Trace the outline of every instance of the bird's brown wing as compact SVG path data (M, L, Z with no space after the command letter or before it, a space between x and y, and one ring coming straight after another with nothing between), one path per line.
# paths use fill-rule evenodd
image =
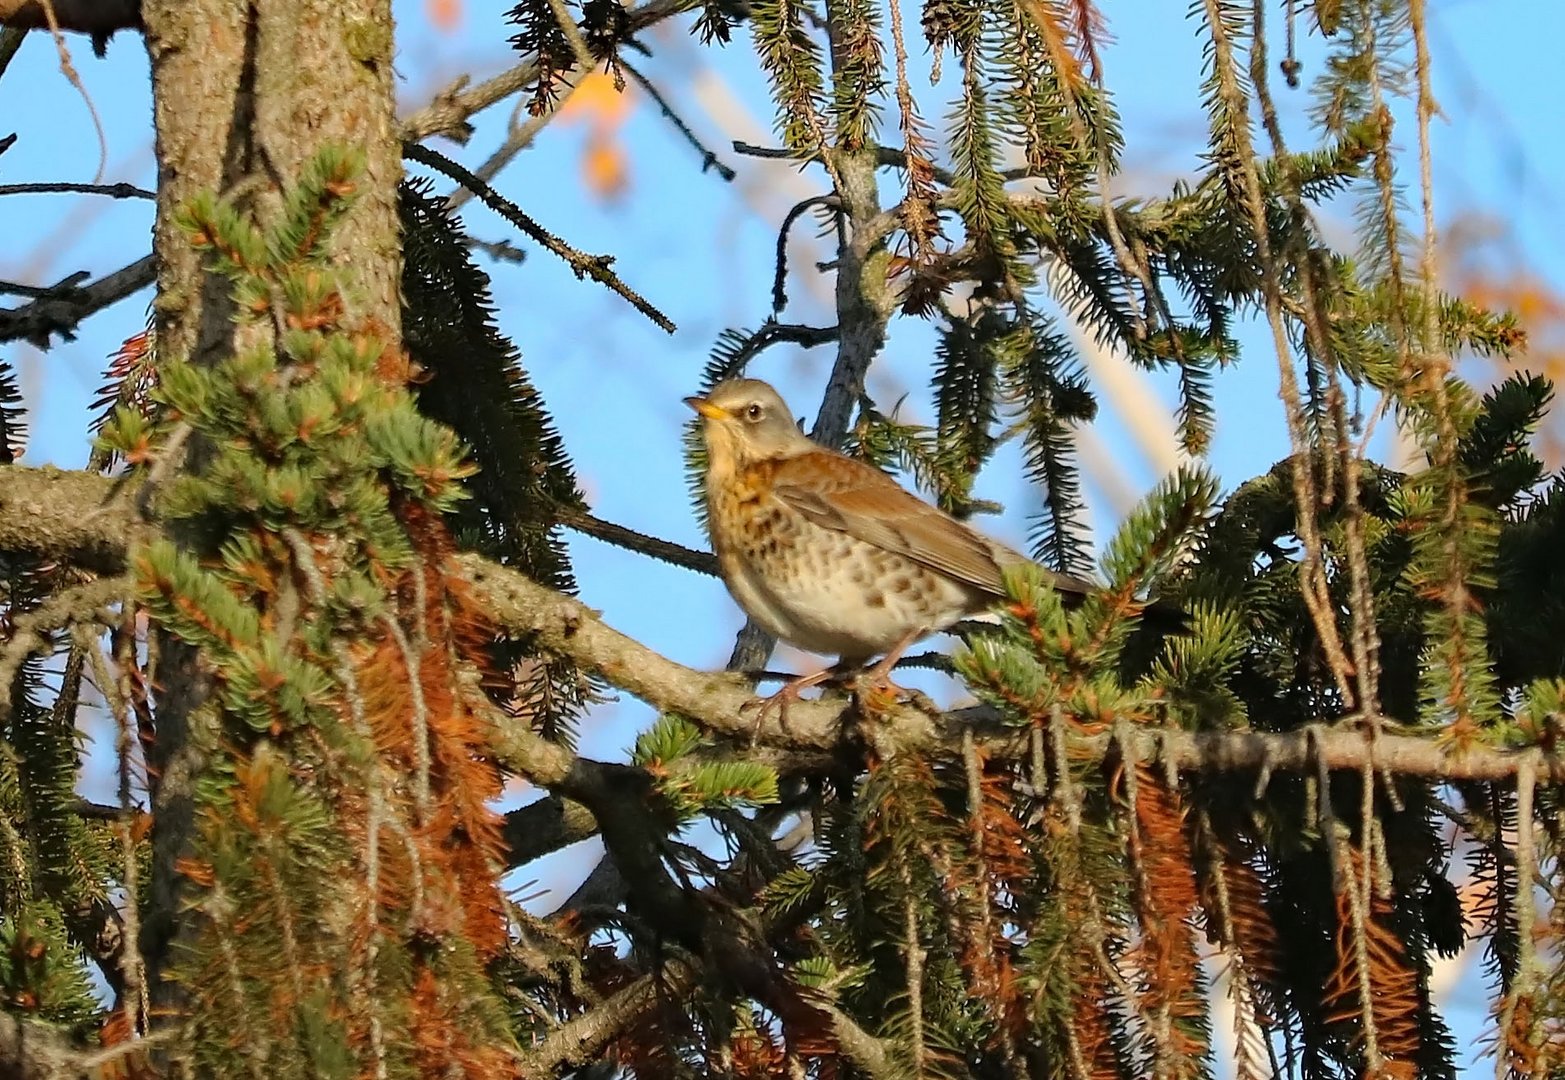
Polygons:
M778 462L771 491L777 498L819 526L844 533L997 596L1004 595L1002 566L1026 561L1024 556L984 537L961 522L903 489L898 483L874 467L823 449ZM1086 582L1054 575L1055 584L1061 591L1085 594L1092 587Z

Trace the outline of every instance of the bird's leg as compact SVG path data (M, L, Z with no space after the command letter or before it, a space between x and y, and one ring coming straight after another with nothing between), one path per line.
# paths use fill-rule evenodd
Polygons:
M786 729L787 725L787 711L790 704L799 700L802 691L830 680L839 672L840 664L833 664L809 674L797 677L788 681L775 693L766 697L753 699L745 704L744 708L757 707L758 711L752 735L752 742L757 738L765 719L774 709L778 711L779 724Z
M916 627L895 644L878 663L858 677L854 684L854 690L862 696L865 692L886 691L894 697L903 690L891 680L890 673L893 667L910 646L928 633L926 629Z

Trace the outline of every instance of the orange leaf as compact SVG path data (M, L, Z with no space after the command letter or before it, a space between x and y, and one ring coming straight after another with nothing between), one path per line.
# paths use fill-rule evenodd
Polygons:
M610 130L620 125L628 115L631 105L629 96L616 87L614 78L605 72L595 71L581 79L560 110L560 120L572 121L584 118L598 131Z
M607 200L612 200L623 194L628 184L628 171L625 156L617 142L605 135L596 133L589 137L582 165L584 182L593 193Z
M426 12L430 21L437 29L448 33L454 31L460 23L462 16L462 8L460 0L426 0Z

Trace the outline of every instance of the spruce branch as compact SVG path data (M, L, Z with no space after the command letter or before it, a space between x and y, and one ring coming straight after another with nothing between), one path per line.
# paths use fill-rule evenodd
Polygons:
M17 673L28 658L53 647L52 634L80 623L108 624L113 618L107 607L127 597L131 587L129 577L115 576L87 581L63 590L45 600L32 610L14 618L9 636L0 652L0 720L8 717L13 704L11 696Z

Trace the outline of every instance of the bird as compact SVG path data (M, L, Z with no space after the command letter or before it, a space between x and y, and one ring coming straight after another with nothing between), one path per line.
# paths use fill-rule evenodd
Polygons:
M815 442L798 427L782 397L769 383L738 377L683 401L699 415L707 454L705 485L708 531L722 577L732 597L750 618L772 635L807 652L840 658L838 663L794 679L765 702L782 706L841 672L863 669L874 656L884 657L868 674L870 687L890 685L889 670L913 642L986 610L1005 597L1004 572L1032 560L916 496L879 468ZM1045 570L1044 577L1070 602L1083 600L1096 586L1082 578Z

